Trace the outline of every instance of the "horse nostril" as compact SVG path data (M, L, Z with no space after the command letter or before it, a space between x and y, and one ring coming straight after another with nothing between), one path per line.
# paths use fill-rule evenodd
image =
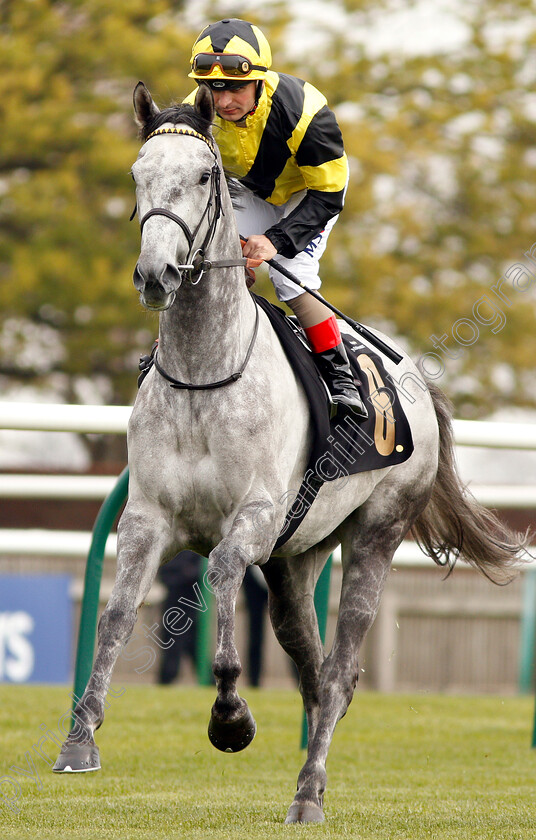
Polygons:
M137 263L133 275L133 281L135 288L140 292L146 281Z
M181 275L178 269L174 265L167 263L161 274L159 279L161 284L168 290L176 290L181 282Z
M155 270L151 267L143 269L138 261L133 274L133 282L136 289L146 297L154 298L168 295L176 291L180 287L182 278L180 272L174 265L167 263L160 270L160 266Z

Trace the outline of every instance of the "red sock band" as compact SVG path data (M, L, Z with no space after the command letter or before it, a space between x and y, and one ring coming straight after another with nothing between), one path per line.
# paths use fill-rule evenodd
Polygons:
M304 330L315 354L320 353L330 349L341 343L341 336L337 321L334 315L324 321Z

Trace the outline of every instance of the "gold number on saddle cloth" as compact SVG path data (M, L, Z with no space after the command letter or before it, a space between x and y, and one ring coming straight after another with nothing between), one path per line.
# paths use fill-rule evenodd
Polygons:
M374 441L376 448L380 455L387 456L391 454L395 445L395 419L392 404L385 386L378 370L372 359L367 354L360 354L357 358L358 363L368 380L371 399L375 413Z

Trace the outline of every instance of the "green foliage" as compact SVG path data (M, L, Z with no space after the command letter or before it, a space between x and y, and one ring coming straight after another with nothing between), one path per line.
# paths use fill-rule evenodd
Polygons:
M533 52L536 34L529 12L534 8L531 2L474 3L459 13L466 30L466 44L452 52L441 52L441 35L435 33L436 51L403 54L406 44L377 56L365 34L378 4L344 2L348 24L344 33L330 38L318 61L318 52L308 51L288 65L291 72L299 72L322 89L338 112L353 170L345 209L331 237L323 274L331 279L328 294L360 320L381 326L407 343L415 357L435 351L439 359L428 357L425 366L454 401L457 415L472 417L508 404L534 405L535 311L536 263L524 256L536 241L534 203L536 180L536 103L532 90L536 74ZM513 273L501 287L506 300L491 289L516 262L527 266L523 278ZM444 337L443 349L435 349L431 336ZM399 10L404 4L382 3L383 9ZM354 43L361 30L363 48L357 49ZM390 17L384 12L383 25L389 30Z
M377 54L372 36L380 24L389 30L391 15L411 4L342 0L321 28L322 48L302 49L294 34L308 22L293 20L292 7L277 2L256 9L253 18L272 40L275 68L305 77L323 90L338 114L353 169L345 207L323 260L324 293L352 316L399 336L416 358L427 353L426 368L453 399L458 416L479 416L507 403L535 406L534 273L502 280L502 297L492 289L516 262L536 270L524 255L536 240L534 201L536 174L535 30L528 0L469 3L457 13L467 35L457 49L408 49L405 43ZM112 402L130 401L134 389L137 355L149 347L157 321L140 309L130 280L139 247L138 224L127 222L134 198L128 171L139 147L131 114L131 92L138 78L144 79L161 105L182 98L191 87L186 75L191 46L199 27L187 27L181 5L164 0L18 0L0 5L0 110L3 128L0 163L0 297L3 382L25 379L54 386L68 401L79 399L78 382L86 376L105 384L103 395ZM230 11L215 0L207 5L207 21ZM248 5L237 0L233 14L252 17ZM261 277L260 290L271 294ZM42 347L32 356L28 347Z
M0 166L0 304L4 320L4 353L2 373L47 382L51 372L59 371L53 382L68 400L76 399L77 377L104 375L112 387L106 395L113 402L129 401L134 390L137 357L154 335L157 323L142 312L130 282L140 240L137 223L127 224L134 200L129 170L139 147L132 115L131 94L139 76L161 91L187 92L180 68L185 66L192 36L174 23L170 4L161 0L54 2L47 0L20 0L2 5L0 33L0 96L3 132ZM64 351L53 355L48 366L39 351L51 329L58 332ZM33 358L27 345L37 348Z

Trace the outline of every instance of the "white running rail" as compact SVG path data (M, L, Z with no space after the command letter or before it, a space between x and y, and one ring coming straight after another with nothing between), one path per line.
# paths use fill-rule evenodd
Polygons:
M65 432L109 434L125 434L132 408L128 406L66 405L61 404L0 402L0 429L27 431ZM0 498L58 498L102 500L111 492L117 480L117 476L33 475L0 474ZM56 531L37 529L0 529L0 555L40 555L86 557L88 552L91 538L90 532ZM525 450L536 450L536 424L453 420L456 445L461 446ZM479 501L490 508L536 508L536 486L515 486L476 485L469 488ZM431 563L413 542L405 541L395 555L394 565L408 563ZM115 555L116 537L111 534L105 552L110 556Z

